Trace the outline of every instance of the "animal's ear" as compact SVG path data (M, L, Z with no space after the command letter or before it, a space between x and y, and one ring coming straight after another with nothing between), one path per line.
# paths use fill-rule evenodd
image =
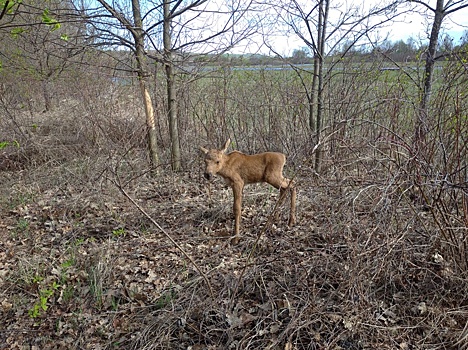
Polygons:
M206 154L210 151L209 150L205 148L200 146L200 150L205 154Z
M225 153L229 146L231 142L231 140L229 137L228 140L227 140L223 149L222 152Z

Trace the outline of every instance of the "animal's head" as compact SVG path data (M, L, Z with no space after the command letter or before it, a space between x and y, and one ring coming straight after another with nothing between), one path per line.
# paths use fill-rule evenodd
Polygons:
M229 138L225 144L223 149L217 150L219 149L207 149L203 147L200 147L201 151L205 154L205 170L204 175L209 181L214 175L218 174L224 166L226 159L226 155L225 153L231 142Z

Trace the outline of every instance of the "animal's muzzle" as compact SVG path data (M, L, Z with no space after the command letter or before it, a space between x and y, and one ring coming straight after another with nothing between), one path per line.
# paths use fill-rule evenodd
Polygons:
M204 175L207 180L211 180L213 176L212 175L211 173L204 173Z

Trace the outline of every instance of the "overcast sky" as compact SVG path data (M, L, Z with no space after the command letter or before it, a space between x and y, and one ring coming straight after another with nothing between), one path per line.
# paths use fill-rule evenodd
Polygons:
M427 40L432 24L432 12L428 11L424 12L425 8L421 5L417 5L416 9L421 10L421 13L401 14L396 21L389 25L378 30L379 37L383 38L387 36L390 41L406 40L410 37L423 42ZM442 33L448 34L453 37L455 42L459 40L465 30L468 30L468 7L452 14L444 19ZM290 55L294 49L299 49L305 46L303 42L294 34L282 35L277 34L267 36L267 40L270 42L277 52L283 55ZM262 45L263 40L258 38L235 48L230 52L237 53L270 53L268 48ZM346 12L347 6L352 6L359 2L359 0L342 0L338 1L332 1L332 4L341 3ZM370 6L374 3L381 3L383 0L364 0L364 6ZM436 0L429 0L429 4L435 7Z
M406 39L410 37L421 37L421 39L426 39L430 32L432 21L431 17L428 22L427 16L422 16L416 13L410 14L412 15L406 14L400 19L402 22L397 23L389 28L390 38L392 40ZM457 12L455 12L444 19L444 28L443 32L451 35L455 40L459 40L464 30L468 30L468 7ZM430 3L435 3L435 1L430 1Z

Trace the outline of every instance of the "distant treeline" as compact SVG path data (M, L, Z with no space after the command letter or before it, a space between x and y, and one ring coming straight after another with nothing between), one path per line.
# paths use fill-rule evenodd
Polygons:
M343 45L340 49L327 55L331 60L346 56L358 56L360 60L373 61L377 58L384 56L395 62L415 62L420 60L427 48L427 43L421 43L411 38L406 41L401 40L393 42L389 41L385 41L377 45L366 45L359 46L348 44ZM225 54L220 56L215 59L209 55L195 55L194 61L202 62L209 61L216 61L221 64L237 66L254 65L280 65L285 63L298 64L309 64L313 63L313 54L309 48L301 48L293 51L290 57L273 56L258 54ZM454 40L449 36L445 36L440 42L436 59L455 59L461 55L468 57L468 30L460 40L458 44L454 44Z
M313 64L313 54L309 48L301 48L293 51L290 57L278 56L274 56L263 54L233 54L227 53L219 55L208 54L190 53L185 52L175 56L179 66L195 66L199 65L218 66L234 66L238 67L253 66L283 66L286 64ZM325 61L334 62L345 57L356 59L362 62L374 62L375 60L384 58L394 62L403 63L408 63L420 61L424 59L427 48L427 43L420 43L411 38L406 41L401 40L393 42L389 41L384 41L378 45L368 46L360 46L348 44L342 45L340 49L327 55ZM468 30L456 46L449 36L444 37L440 42L435 60L440 61L445 60L468 59ZM117 69L124 71L129 68L125 65L132 59L130 51L122 50L115 51L111 50L106 53L119 62ZM161 52L151 51L149 53L150 57L156 57L161 56Z

